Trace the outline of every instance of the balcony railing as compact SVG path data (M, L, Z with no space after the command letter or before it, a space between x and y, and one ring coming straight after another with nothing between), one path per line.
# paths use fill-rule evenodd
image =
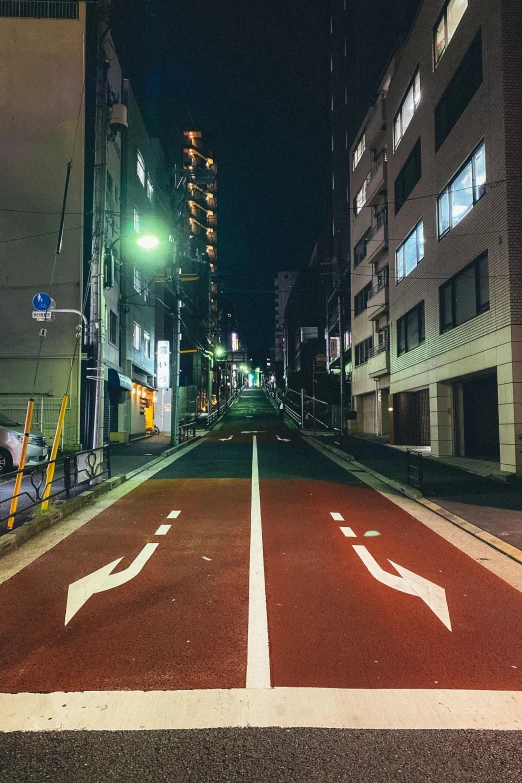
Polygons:
M368 292L367 299L368 301L378 294L378 292L385 288L389 281L383 276L372 289Z
M369 357L370 359L384 352L388 349L388 341L386 340L381 343L369 349Z

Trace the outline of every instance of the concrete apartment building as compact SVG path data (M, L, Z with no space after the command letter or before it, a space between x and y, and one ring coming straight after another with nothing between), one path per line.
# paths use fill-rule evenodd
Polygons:
M522 104L519 87L522 76L522 7L518 0L448 0L424 0L405 45L393 57L377 100L351 149L352 160L360 155L352 175L352 278L354 311L362 306L361 314L354 318L354 389L358 432L389 433L391 443L430 446L432 454L496 460L504 472L522 472L519 436L522 432L522 285L520 200L522 195L521 134ZM380 112L382 137L378 144L373 137L375 118ZM375 222L387 204L382 229ZM383 177L375 169L383 152ZM383 231L382 245L374 231Z
M157 253L135 249L142 219L156 214L168 226L168 205L161 204L163 159L157 143L149 140L135 100L122 72L104 16L106 6L67 1L62 2L4 3L0 8L1 82L2 110L0 114L2 177L0 221L0 281L3 316L0 331L0 409L17 420L23 417L28 397L35 397L35 425L52 437L63 393L70 393L62 445L69 450L92 443L92 403L98 381L101 401L98 434L105 440L141 434L153 423L152 410L155 381L154 340L154 305L150 285L159 266L171 252L167 235ZM91 322L82 342L78 328L81 318L75 312L57 313L43 324L31 318L32 296L41 291L50 293L58 309L80 311ZM62 245L56 254L67 164L71 165ZM102 348L95 361L91 348L98 338ZM93 314L94 290L99 292L100 308ZM96 260L100 265L100 275L91 273ZM138 162L143 163L143 183Z

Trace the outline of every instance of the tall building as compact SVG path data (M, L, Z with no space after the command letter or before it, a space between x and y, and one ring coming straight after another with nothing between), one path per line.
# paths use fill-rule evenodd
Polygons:
M217 266L217 166L214 160L213 153L201 131L184 131L183 150L183 170L186 180L187 196L184 217L184 244L180 265L183 296L182 319L181 366L183 384L195 387L199 410L207 410L210 384L209 375L212 371L210 355L218 341L218 291L216 279Z
M285 356L284 345L284 315L287 302L298 273L288 271L284 271L278 273L275 279L275 349L274 358L276 363L284 363Z
M352 209L352 241L354 256L354 309L361 307L362 326L355 343L357 427L364 432L384 431L384 416L379 417L378 392L384 393L389 366L389 394L386 404L390 439L397 444L430 446L433 456L480 458L496 461L502 471L521 473L522 389L521 224L518 212L522 191L520 116L522 107L519 85L522 77L521 6L518 0L501 0L493 5L487 0L424 0L408 39L391 62L386 100L386 177L377 174L375 154L363 152L352 175L357 191ZM356 249L376 213L371 184L379 177L388 207L387 244L375 234ZM389 308L389 334L382 328L378 308ZM371 118L357 136L367 136Z
M136 103L122 72L108 26L109 3L67 2L4 3L0 5L0 45L2 49L3 110L0 114L2 185L0 220L0 283L4 305L0 351L0 409L20 420L30 396L35 397L35 424L49 436L54 434L62 395L70 394L62 445L68 450L114 438L121 439L143 432L152 421L153 391L155 387L153 278L157 268L164 265L169 253L168 230L156 249L136 248L144 218L160 214L163 225L168 223L168 208L161 206L161 153L147 135ZM41 291L50 294L56 305L42 323L32 316L32 297ZM62 202L64 206L63 235L60 231Z

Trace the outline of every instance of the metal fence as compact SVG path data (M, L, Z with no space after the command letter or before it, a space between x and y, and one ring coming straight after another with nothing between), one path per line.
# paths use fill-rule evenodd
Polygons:
M34 408L32 424L32 428L41 431L49 442L53 441L55 435L61 404L61 399L40 396L34 398ZM0 412L4 414L22 426L25 420L27 410L28 398L20 396L7 396L0 395ZM76 415L69 404L66 411L61 441L60 445L62 449L78 443L78 425Z
M30 18L45 19L67 19L72 20L79 19L79 0L0 0L0 17Z
M68 500L84 491L104 478L111 478L110 446L106 445L100 448L80 451L63 457L0 476L0 533L6 533L8 517L14 516L16 526L27 520L43 502L46 488L50 486L48 500L52 503L58 500ZM47 483L47 467L54 463L55 470L52 482ZM23 478L20 490L15 496L14 491L16 478L21 474ZM18 510L11 516L10 512L11 500L18 498Z

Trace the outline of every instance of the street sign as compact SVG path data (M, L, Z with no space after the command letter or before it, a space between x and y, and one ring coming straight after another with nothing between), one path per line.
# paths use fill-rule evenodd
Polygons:
M315 357L315 364L321 366L325 365L326 363L326 356L323 354L317 354Z
M49 321L53 319L53 315L52 311L39 311L37 310L32 312L32 318L37 320L40 321L48 320Z
M52 302L51 297L46 293L41 292L35 295L32 300L33 306L37 311L46 311L50 309Z

